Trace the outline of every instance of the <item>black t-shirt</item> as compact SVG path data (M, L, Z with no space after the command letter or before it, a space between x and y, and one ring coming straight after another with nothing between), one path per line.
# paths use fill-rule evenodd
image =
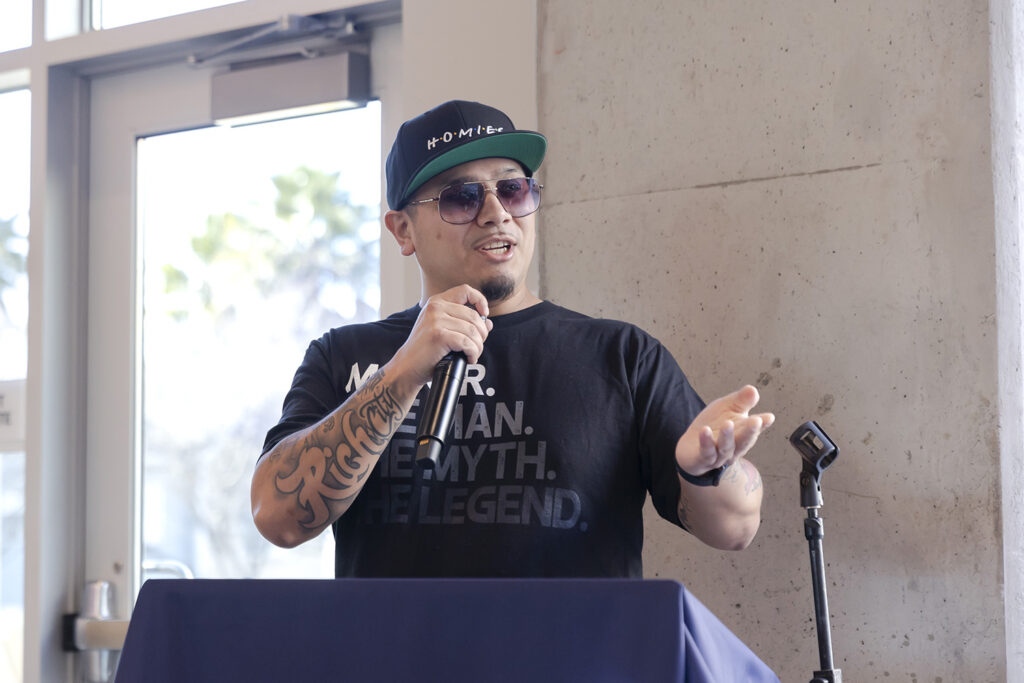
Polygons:
M334 523L337 577L641 577L642 507L648 491L661 516L676 524L679 487L674 464L674 444L704 405L670 354L657 340L631 324L587 317L545 301L522 311L495 317L479 363L470 364L448 442L435 470L423 470L415 465L415 435L423 390L349 510ZM376 322L336 328L312 342L287 394L281 420L267 435L264 452L289 434L315 423L335 409L404 344L420 310L418 306Z

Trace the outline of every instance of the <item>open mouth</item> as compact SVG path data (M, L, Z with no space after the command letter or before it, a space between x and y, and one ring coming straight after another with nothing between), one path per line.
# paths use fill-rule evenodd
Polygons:
M501 254L506 253L511 250L512 244L508 242L501 242L492 244L482 247L482 250L489 253Z

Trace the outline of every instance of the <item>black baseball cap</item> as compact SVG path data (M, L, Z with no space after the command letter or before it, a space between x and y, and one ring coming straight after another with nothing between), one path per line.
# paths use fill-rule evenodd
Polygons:
M440 105L404 123L400 128L386 161L387 201L391 210L399 210L423 184L440 173L466 162L493 157L508 158L519 162L530 178L542 163L546 149L546 138L538 132L516 129L508 116L499 110L477 102L454 100Z

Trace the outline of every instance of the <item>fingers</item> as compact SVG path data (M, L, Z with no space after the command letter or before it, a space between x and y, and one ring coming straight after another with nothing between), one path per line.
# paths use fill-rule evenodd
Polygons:
M706 426L699 430L699 462L695 463L697 470L692 466L688 467L684 465L684 469L690 473L695 475L699 475L704 473L719 466L718 461L718 454L716 438L710 427Z
M482 353L484 342L489 331L488 324L473 311L464 309L460 306L446 308L440 307L430 310L424 309L424 323L427 327L424 331L425 340L435 349L434 355L442 356L451 351L459 351L465 354L470 363L475 363Z
M760 429L767 429L775 422L775 416L771 413L762 413L751 416L749 412L756 406L760 399L759 393L755 386L747 385L740 389L713 402L708 408L714 408L713 417L730 417L735 420L740 420L750 417L757 417L761 419Z
M478 290L468 285L461 285L434 297L453 302L475 310L481 317L485 318L489 316L489 305L485 296Z
M738 413L746 414L755 407L760 399L758 390L752 385L747 385L723 398L728 404L731 410Z
M731 464L748 453L755 444L759 437L774 421L774 414L765 413L724 421L714 430L709 426L703 427L700 432L700 443L701 461L711 469Z
M464 285L446 291L427 300L422 309L414 333L434 349L432 354L440 358L450 351L462 351L471 363L476 363L483 351L483 344L494 324L486 318L489 311L486 298L478 291L468 286Z
M727 420L722 425L719 431L717 442L717 458L716 467L732 461L734 459L736 448L735 435L736 426L733 421Z
M744 456L753 446L762 432L765 428L764 419L759 415L755 415L742 420L736 428L733 438L732 451L735 459Z
M736 426L733 421L727 420L719 426L717 434L707 425L700 431L700 447L702 464L706 465L708 469L713 469L730 464L737 458ZM745 439L746 429L739 433Z
M715 414L733 414L745 416L756 406L760 399L758 390L752 385L747 385L737 390L712 401L707 407Z
M692 433L689 429L680 440L681 447L677 452L677 462L690 474L701 474L709 470L730 465L747 454L763 432L774 424L775 416L768 412L750 415L749 411L756 405L760 397L755 387L747 385L712 402L697 418L691 428L697 432L698 449L693 449Z

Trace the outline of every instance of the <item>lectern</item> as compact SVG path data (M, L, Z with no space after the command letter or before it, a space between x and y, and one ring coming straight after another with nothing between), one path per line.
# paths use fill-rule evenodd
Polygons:
M116 677L116 683L353 681L358 682L435 681L509 682L540 681L746 682L779 681L751 651L678 582L659 580L341 580L150 580L143 586L131 621Z

